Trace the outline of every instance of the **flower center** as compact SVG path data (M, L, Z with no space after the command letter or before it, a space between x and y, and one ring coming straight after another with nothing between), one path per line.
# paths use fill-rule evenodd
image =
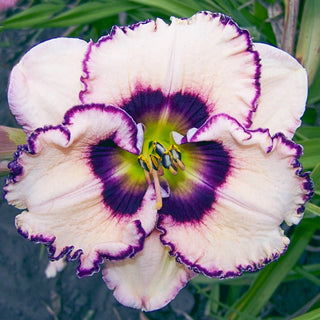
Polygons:
M143 123L147 126L144 135L144 144L139 158L135 155L120 152L121 160L125 161L126 170L128 175L128 183L132 189L145 188L145 183L153 183L155 187L157 195L157 207L163 209L162 202L162 198L169 198L169 184L171 190L178 191L184 190L191 176L196 175L200 165L193 159L194 146L187 144L177 147L171 133L174 131L178 132L184 136L190 128L199 128L204 124L209 115L208 110L213 106L207 106L205 101L200 98L198 94L187 92L175 92L168 95L163 93L160 89L154 90L138 85L134 91L134 93L120 108L131 115L136 123ZM138 165L144 170L144 176L140 168L137 169ZM183 163L181 159L181 153L183 153ZM183 171L185 165L187 169Z
M182 159L182 153L179 147L175 143L172 133L177 129L177 125L173 120L169 121L168 116L166 113L159 115L157 121L146 121L147 123L144 134L144 141L141 153L138 157L138 162L141 168L143 169L146 182L149 184L153 183L156 196L156 209L158 210L162 208L162 198L168 197L169 191L168 187L178 185L176 184L184 180L184 173L185 165ZM184 159L188 162L188 154ZM164 184L166 188L162 188Z
M168 149L161 144L160 142L156 141L152 141L148 143L150 152L148 156L141 154L138 157L138 161L143 170L148 184L153 180L156 196L156 208L157 210L161 209L162 205L162 199L161 188L160 184L159 177L164 175L164 171L163 168L171 172L171 174L176 175L179 169L184 170L185 166L182 160L181 153L180 149L173 143Z

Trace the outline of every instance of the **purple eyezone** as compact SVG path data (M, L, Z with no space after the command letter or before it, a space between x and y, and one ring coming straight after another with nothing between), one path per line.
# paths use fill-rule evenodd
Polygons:
M175 125L177 131L184 133L190 128L195 127L200 127L208 119L208 112L206 104L196 95L189 93L184 93L178 92L174 94L167 96L164 95L161 90L143 89L137 89L137 92L120 107L132 116L137 123L155 122L159 121L160 116L166 112L168 113L168 122Z
M168 122L182 132L186 132L190 127L201 126L208 117L207 106L197 95L177 93L167 97L159 90L146 89L139 91L129 99L129 101L123 105L121 109L127 112L137 122L151 123L154 121L159 121L159 117L166 111L168 115ZM121 157L119 157L119 152L123 152L113 141L111 136L108 140L101 141L96 145L91 147L89 159L90 164L95 175L102 181L103 185L102 195L106 206L111 208L113 211L122 215L132 215L137 212L142 203L145 192L145 181L142 185L130 183L130 177L126 174L115 174L121 164ZM215 197L210 185L202 184L198 187L204 190L201 194L208 194L201 200L202 206L202 210L190 210L187 205L186 218L180 216L181 221L187 220L200 219L204 212L209 209L214 201ZM165 207L169 206L171 209L177 207L175 211L180 212L184 209L179 195L168 200ZM205 143L197 144L206 151ZM218 180L224 180L224 173L222 173L223 177L216 176ZM190 216L189 211L194 211L196 216ZM211 144L210 150L219 148ZM215 187L218 182L211 182ZM208 157L212 151L209 151ZM173 207L171 202L174 202Z
M199 222L203 217L214 205L216 198L216 189L225 183L230 172L231 164L231 158L229 154L225 149L221 143L215 142L199 142L184 145L184 148L191 149L194 156L194 160L199 166L196 179L190 183L178 180L176 185L170 186L171 192L170 197L163 199L163 205L159 212L160 214L169 215L178 223L195 222Z
M305 174L299 160L303 149L291 140L304 112L308 88L306 71L296 60L283 51L266 44L253 43L248 30L242 29L229 17L219 13L201 12L188 19L171 17L170 25L158 18L128 26L113 27L110 33L94 43L78 39L58 38L47 41L31 49L12 70L8 90L8 102L13 114L26 133L27 145L18 147L13 159L8 165L10 172L4 190L7 202L22 210L15 221L18 232L27 239L47 246L49 259L79 260L75 273L80 277L93 275L104 264L103 279L121 304L147 311L157 310L170 302L182 287L198 273L209 277L230 278L262 268L285 252L290 242L285 229L301 220L306 204L315 191L309 172Z
M121 152L126 152L120 148L110 139L106 139L91 147L89 155L89 161L95 176L99 178L103 184L103 189L102 194L105 205L113 210L114 214L127 215L132 215L136 213L141 206L146 189L145 185L133 184L127 174L116 174L118 169L121 164L121 160L119 154Z

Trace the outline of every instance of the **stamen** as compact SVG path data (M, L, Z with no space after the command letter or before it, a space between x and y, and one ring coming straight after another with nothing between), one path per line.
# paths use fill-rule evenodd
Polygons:
M144 172L145 178L148 184L151 184L150 171L150 166L146 159L144 155L139 155L138 158L139 165L144 169Z
M163 145L156 141L153 141L153 148L156 153L157 153L161 158L166 151L167 151L165 147Z
M156 155L150 154L150 157L152 168L157 171L159 170L159 163L161 159L159 155Z
M165 151L162 157L162 164L164 168L169 169L172 174L175 175L177 174L177 170L172 161L172 157L169 151Z
M179 166L181 170L185 170L185 166L181 159L181 153L179 149L176 145L171 145L169 149L169 151L172 157L174 163L178 165Z
M178 156L180 160L181 158L181 152L179 148L174 144L170 146L168 150L171 151L173 150L176 151L176 152Z
M139 155L138 158L139 165L145 170L148 172L150 172L150 166L145 156L143 155Z
M164 175L164 171L162 166L160 162L158 173L159 176L163 176Z
M180 169L184 171L185 170L185 166L183 162L181 161L183 160L179 160L179 159L174 162L177 163Z
M159 176L163 176L164 174L164 173L161 163L161 157L158 155L150 154L150 157L152 168L157 171Z
M177 174L177 170L172 166L171 167L170 165L169 170L173 175L176 175Z
M162 207L162 202L161 189L160 185L159 178L158 174L156 170L152 170L152 174L154 183L156 198L156 210L160 210Z
M149 148L152 146L154 153L149 154L149 160L142 154L138 156L138 160L139 164L144 170L145 177L148 184L151 184L151 174L153 179L155 187L156 193L157 203L157 207L159 210L162 206L161 190L159 180L159 176L165 175L163 168L167 169L172 173L170 174L177 175L178 169L185 170L185 166L181 158L181 153L179 149L176 145L171 145L168 150L160 143L156 141L149 141Z
M171 145L169 149L168 149L174 161L179 160L181 160L181 153L179 149L175 145Z

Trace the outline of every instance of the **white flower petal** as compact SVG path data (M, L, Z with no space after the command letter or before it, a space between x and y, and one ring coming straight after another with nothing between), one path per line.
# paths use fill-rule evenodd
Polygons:
M21 234L31 240L47 244L49 248L49 254L52 259L58 259L65 255L69 261L80 257L80 263L77 270L79 276L87 275L99 270L99 265L104 257L111 259L122 259L142 249L145 235L153 230L156 220L155 198L153 187L130 183L127 178L121 160L117 154L121 147L130 152L138 154L138 129L132 119L121 109L96 105L74 107L66 113L64 125L39 129L31 135L28 141L28 150L22 148L11 165L12 173L5 188L5 196L9 203L21 208L29 209L16 217L16 226ZM98 148L100 141L106 141L111 147Z
M21 60L13 69L10 76L8 90L8 98L10 109L17 119L18 123L22 125L26 132L30 132L37 128L46 125L55 125L60 124L66 111L73 106L80 103L79 97L79 93L82 88L80 78L82 74L82 61L89 44L81 39L65 38L57 38L41 43L30 50L23 56Z
M190 144L195 143L193 159L200 169L191 171L186 167L186 179L182 185L171 190L172 195L164 204L158 226L163 232L161 239L163 243L171 246L171 253L175 254L180 260L197 271L203 272L206 276L231 277L238 276L245 270L253 271L278 258L286 249L290 241L283 233L280 226L284 220L289 224L298 223L302 217L304 203L312 196L312 182L307 174L302 174L298 159L301 154L301 147L288 140L282 135L271 138L267 131L247 131L233 119L225 115L214 116L189 139ZM213 152L209 151L212 143Z
M114 296L121 304L146 311L150 311L162 308L172 300L191 278L193 278L196 274L183 265L176 262L174 258L168 255L169 248L161 245L159 237L160 232L155 230L146 240L143 251L139 252L133 259L129 258L121 261L106 261L103 273L103 278L109 289L114 290Z
M192 105L197 97L205 106L205 112L210 115L221 113L228 113L246 126L251 124L251 112L256 108L256 101L260 92L259 81L260 67L258 54L251 48L251 40L247 31L241 29L229 18L219 14L214 14L207 12L201 12L188 19L182 19L172 18L172 22L169 26L160 19L139 24L129 27L116 27L109 36L103 37L96 45L91 42L84 64L85 75L82 79L86 88L81 95L82 102L89 103L95 102L108 104L120 107L130 103L130 99L135 96L142 96L140 100L135 101L142 110L150 111L150 105L143 95L149 92L161 92L165 101L176 94L189 95L194 98L180 108L187 110L193 108L193 113L197 112L198 104ZM131 114L137 122L135 115Z
M249 129L268 128L271 135L280 132L284 133L288 138L292 138L296 130L301 124L300 119L304 113L308 91L308 83L306 70L291 56L285 52L272 46L260 43L255 43L254 47L259 53L262 65L261 72L261 95L258 101L258 106L257 111L253 114L252 125Z

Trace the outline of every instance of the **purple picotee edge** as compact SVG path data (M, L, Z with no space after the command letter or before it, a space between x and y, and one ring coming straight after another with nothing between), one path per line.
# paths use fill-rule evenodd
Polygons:
M255 272L263 268L268 264L278 259L282 255L286 252L288 246L285 246L282 252L273 253L271 257L267 257L262 261L257 263L253 263L250 265L244 266L240 265L235 268L239 271L237 272L233 271L215 270L209 270L196 263L192 263L189 259L185 257L179 252L173 253L176 251L175 246L172 242L163 240L167 232L164 228L159 226L165 218L162 214L159 217L157 229L163 233L160 236L160 240L162 244L167 246L170 248L169 255L174 256L177 262L185 265L189 268L196 273L201 273L211 278L216 277L221 279L232 278L240 276L244 272Z
M33 242L43 244L47 246L48 257L51 261L55 261L65 257L68 262L79 260L79 263L76 269L76 273L79 278L86 276L90 276L100 270L100 264L102 264L104 259L113 260L122 260L129 257L130 258L134 257L136 253L137 253L143 249L146 236L146 234L139 220L134 221L137 231L140 236L139 243L135 246L129 245L127 249L120 251L117 255L112 255L97 251L96 259L92 263L92 268L82 268L81 263L81 256L83 253L82 249L79 249L73 252L74 246L65 246L56 256L56 246L54 245L55 237L47 237L42 234L35 235L31 235L29 239L29 233L22 231L20 227L17 230L23 237Z
M132 222L134 222L137 229L137 234L140 234L140 237L139 242L137 246L131 246L131 245L125 250L121 251L116 255L111 255L101 252L103 253L98 253L96 258L94 262L93 263L93 267L88 269L84 268L81 267L81 260L79 260L79 264L76 270L76 274L77 274L79 278L81 278L85 276L89 276L99 271L100 269L100 264L104 262L102 261L105 259L112 261L122 260L129 257L130 258L134 258L135 254L142 250L143 250L145 238L146 238L146 233L142 226L140 220L136 220Z
M46 132L53 130L57 130L64 134L69 142L70 138L70 132L64 127L60 125L56 126L44 126L46 127L36 129L30 136L27 140L27 145L22 145L17 147L17 151L13 155L13 159L8 165L10 172L9 176L6 180L5 187L10 183L15 183L19 181L19 178L24 174L23 166L19 163L19 159L23 153L36 154L37 150L36 149L36 141L39 135ZM4 195L6 195L6 190Z
M256 111L257 107L257 102L260 96L261 92L260 78L261 76L261 66L260 59L258 51L253 49L253 43L249 33L246 29L242 29L234 22L232 18L222 14L218 13L212 13L207 11L197 12L196 15L204 14L202 15L210 15L212 19L219 18L221 23L224 25L231 25L235 27L239 36L243 35L246 37L247 47L248 52L252 53L256 66L254 78L254 84L256 92L254 97L251 103L252 109L248 113L246 120L245 127L249 129L252 124L252 114ZM81 77L81 81L83 85L83 89L79 92L79 98L82 103L85 103L85 95L88 89L87 81L86 80L90 78L90 74L88 66L88 62L92 51L92 47L94 46L98 48L105 42L113 40L116 33L120 31L120 32L127 33L127 29L134 30L142 25L150 23L154 23L156 27L156 22L153 20L148 20L125 27L114 26L111 31L109 35L104 36L100 38L96 44L94 42L90 41L87 52L82 63L83 67L83 74ZM180 20L187 20L192 18L183 18Z
M303 168L301 162L300 164L299 159L303 153L303 149L302 146L297 144L291 140L287 139L284 134L280 132L271 137L268 129L260 128L253 130L243 128L239 122L235 119L226 114L219 114L210 117L203 126L198 129L188 140L187 135L181 139L181 144L189 142L193 142L197 136L211 122L216 120L217 118L222 117L227 119L237 124L240 128L242 127L244 132L249 134L257 132L269 135L269 136L272 141L272 143L268 149L267 153L271 152L273 148L273 143L275 139L281 139L281 142L290 148L295 150L295 155L294 159L291 164L292 168L296 168L295 174L300 177L305 179L302 184L303 188L306 192L302 199L302 202L305 202L311 199L314 194L314 188L312 180L310 177L310 172L303 172ZM304 210L304 205L298 206L297 213L302 214Z
M281 139L281 142L287 146L291 149L294 149L296 154L294 159L291 164L292 168L296 168L295 174L299 177L304 179L303 185L302 183L303 188L306 192L302 199L304 203L308 201L313 197L314 193L314 185L312 180L310 176L310 172L303 172L303 167L299 160L303 153L303 148L302 146L297 144L291 140L287 139L283 133L276 133L272 138L272 140L279 139ZM305 209L304 204L303 204L298 207L297 212L300 215L302 215Z
M59 131L63 134L65 135L67 141L70 141L71 134L69 130L62 125L57 125L59 126L44 126L46 127L36 129L27 140L28 148L28 152L31 154L35 154L37 153L36 144L37 139L39 135L45 133L49 131Z
M16 153L14 155L14 160L9 163L8 166L11 171L7 183L13 183L17 182L19 177L23 175L23 167L19 163L19 157L25 152L31 154L36 154L37 152L36 142L40 134L50 131L54 131L58 130L66 136L66 140L70 142L71 134L67 126L72 124L72 119L75 114L89 110L95 109L100 111L107 112L117 113L124 118L128 126L130 125L133 129L137 130L137 126L131 117L124 111L118 108L101 104L93 104L89 105L80 105L69 109L65 115L63 124L58 126L49 126L42 128L37 128L27 140L27 145L19 146ZM76 272L79 277L87 276L99 271L100 267L99 265L102 263L104 258L111 260L120 260L129 257L133 257L135 254L143 249L144 241L146 234L139 220L135 220L134 222L137 229L137 233L140 234L140 239L137 246L128 246L127 250L123 250L116 255L111 255L98 252L95 260L94 260L92 268L87 269L81 267L81 263L80 259ZM71 261L79 259L83 252L80 248L73 253L74 246L66 246L56 256L56 248L53 244L55 240L55 237L47 237L42 234L34 235L29 235L18 227L18 232L23 236L31 241L47 245L49 260L58 260L65 256L67 261ZM135 139L132 150L137 154L141 151L136 146L138 142Z
M84 103L84 96L88 89L88 85L87 84L86 79L89 79L90 76L87 64L90 55L92 50L92 46L95 45L93 41L91 40L90 40L87 51L85 55L83 62L82 60L83 73L80 78L81 83L83 84L83 88L79 93L79 99L82 104Z
M271 137L268 129L259 128L254 130L244 129L237 120L225 114L219 114L209 118L204 125L197 130L188 140L187 135L180 140L182 144L194 141L197 135L211 122L220 116L236 123L240 127L242 127L244 132L250 133L258 132L269 135L272 140L272 145L268 148L267 153L271 152L273 148L273 141L276 139L281 139L281 142L290 148L295 150L295 154L294 159L291 164L292 168L296 168L295 174L299 177L304 179L302 186L306 192L300 201L304 204L300 204L296 211L298 215L302 216L305 208L304 203L312 198L314 194L314 188L313 183L310 177L310 173L308 172L303 173L303 169L302 165L299 161L300 156L303 154L303 148L291 140L287 139L283 133L278 133ZM161 243L170 247L170 251L169 254L176 257L177 262L183 263L197 273L202 273L208 277L231 278L239 276L244 272L254 272L263 268L267 264L277 259L286 252L288 246L285 246L283 252L273 253L271 257L266 258L261 262L255 263L245 266L240 265L236 267L239 272L218 270L208 270L200 265L192 262L175 249L175 245L171 242L164 239L167 232L165 228L160 225L165 218L166 217L160 213L157 225L157 229L162 232L160 239Z
M270 134L268 129L259 128L254 130L250 130L243 127L238 120L225 113L221 113L209 117L203 125L192 133L189 137L188 134L181 139L180 143L183 144L188 143L197 142L196 137L204 130L213 123L217 121L217 119L222 118L226 119L229 121L234 123L246 133L249 135L248 139L251 139L252 135L251 133L258 132Z
M17 182L18 178L23 175L23 167L18 161L18 160L22 153L26 152L28 150L28 146L26 145L21 145L17 147L17 151L13 153L13 159L8 165L8 169L10 169L10 173L8 178L6 180L6 185L9 183L13 183Z
M80 91L79 96L81 103L85 103L85 101L84 97L88 89L88 84L87 86L86 80L90 78L90 73L87 64L90 58L90 55L92 51L92 47L94 46L98 48L105 42L113 40L113 39L117 32L122 32L126 34L128 29L133 30L134 30L142 25L144 25L150 23L154 23L154 21L149 19L145 21L140 22L127 26L113 26L111 30L110 34L101 37L96 44L91 40L88 46L88 48L84 58L82 62L83 70L83 74L80 79L83 85L83 89Z
M54 126L45 126L45 127L36 129L27 140L27 145L18 146L17 151L13 155L13 159L8 165L10 172L9 176L6 181L5 186L9 183L13 183L17 182L24 172L23 170L23 166L19 163L19 159L23 153L35 154L37 153L36 146L36 142L40 134L50 131L59 131L66 136L66 141L70 141L71 134L67 127L67 126L71 124L72 119L75 114L89 110L95 109L99 111L117 113L119 113L125 122L126 121L128 126L130 126L136 130L136 135L134 132L133 136L137 137L138 129L137 131L137 126L131 116L124 111L119 108L111 106L106 106L102 104L91 104L87 105L83 105L75 106L67 111L64 117L64 121L62 125ZM128 151L136 154L141 153L138 147L139 141L136 140L131 144L135 147ZM116 143L118 141L113 141Z
M314 186L312 180L310 176L310 172L303 172L303 168L301 162L300 164L299 159L303 153L303 149L302 146L297 144L291 140L287 139L284 134L280 132L271 137L270 133L268 129L258 128L254 130L251 130L243 128L243 131L250 134L252 133L259 132L264 134L268 134L272 141L272 143L268 149L267 153L271 152L273 148L273 143L275 139L281 139L281 142L290 148L295 150L295 155L294 159L291 164L292 168L296 168L295 174L300 178L304 178L304 182L302 183L303 189L307 192L303 197L301 202L306 202L311 199L314 194ZM186 136L182 138L181 143L193 142L197 135L201 132L202 128L206 126L217 118L219 117L223 117L235 123L240 127L242 127L240 123L235 119L225 114L218 114L220 115L215 115L209 118L204 125L197 130L190 138L189 142ZM304 211L304 203L297 208L297 214L302 215Z
M219 18L221 23L224 25L231 25L235 27L239 35L243 35L246 37L247 45L247 51L253 54L253 56L256 66L255 74L254 79L254 84L256 91L255 95L251 102L252 108L249 112L247 119L247 123L245 125L246 128L250 128L252 124L252 117L258 106L257 102L261 94L261 86L260 82L261 74L261 70L262 66L260 62L261 60L258 51L253 49L253 43L248 30L240 28L238 24L230 17L226 15L219 13L213 13L206 11L198 12L202 14L209 15L213 18Z
M72 118L78 113L85 112L93 109L102 112L110 113L114 114L118 114L122 121L124 125L133 129L132 137L136 138L129 144L134 147L124 149L127 151L134 154L139 154L141 151L138 146L141 145L141 141L138 141L138 137L139 138L137 125L133 119L128 113L121 109L117 107L111 106L107 106L103 104L87 104L75 106L68 110L64 117L63 126L67 126L72 124ZM119 139L115 138L112 140L119 146Z

